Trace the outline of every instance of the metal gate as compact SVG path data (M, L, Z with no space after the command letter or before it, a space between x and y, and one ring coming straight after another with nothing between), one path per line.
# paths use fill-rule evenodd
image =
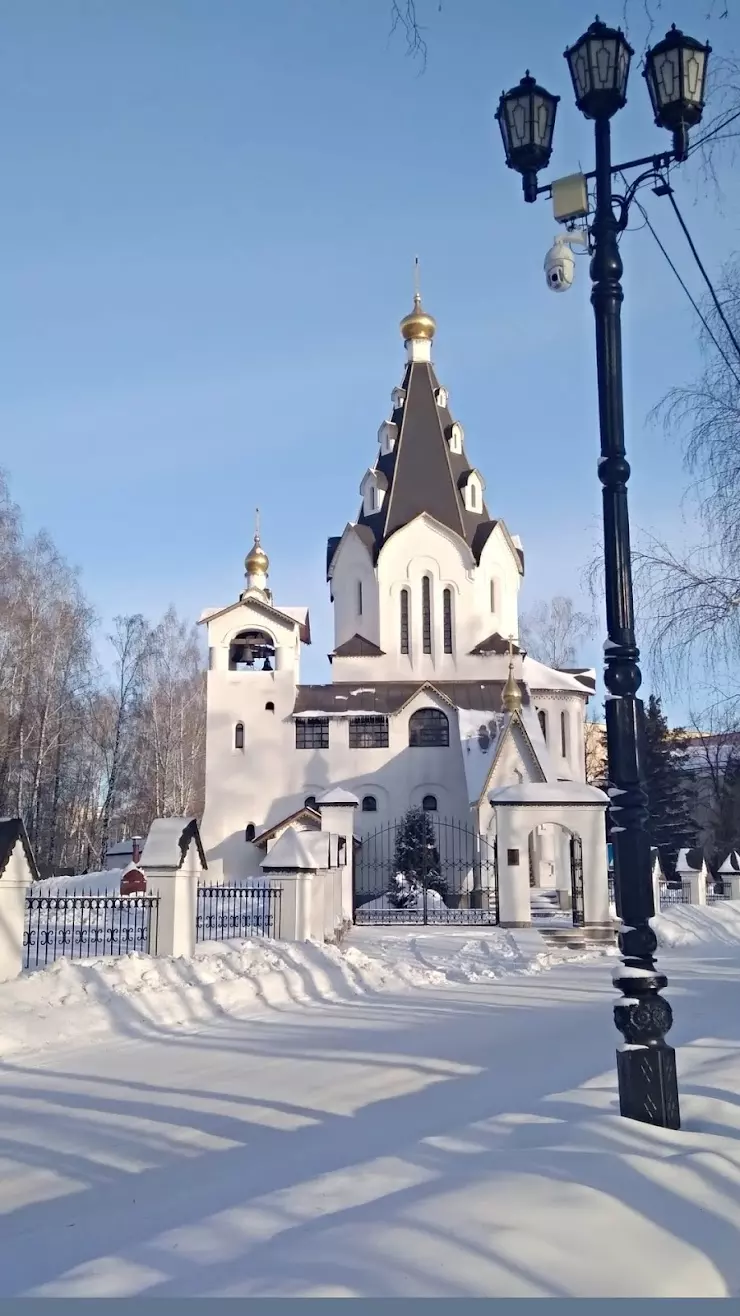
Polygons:
M572 905L572 919L574 927L581 927L585 924L582 842L579 835L571 835L570 842L571 881Z
M477 832L476 828L453 819L439 819L436 814L414 809L401 818L387 824L363 838L354 866L354 917L357 924L496 924L498 920L497 872L495 842Z

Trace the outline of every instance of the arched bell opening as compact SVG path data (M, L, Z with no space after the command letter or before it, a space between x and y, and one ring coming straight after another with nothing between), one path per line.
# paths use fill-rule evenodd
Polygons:
M261 630L245 630L236 635L232 640L229 647L229 671L274 671L276 666L275 642L270 635Z

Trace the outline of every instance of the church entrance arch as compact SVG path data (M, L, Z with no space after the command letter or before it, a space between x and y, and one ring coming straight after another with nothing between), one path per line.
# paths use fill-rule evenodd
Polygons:
M525 926L551 920L566 926L611 927L604 814L608 803L605 793L583 783L560 782L556 783L524 783L494 790L489 797L495 811L498 854L500 923L505 926Z
M433 924L494 925L498 922L497 859L495 837L481 835L471 823L438 817L434 812L419 808L365 835L355 860L353 879L354 923L392 925Z
M579 833L559 822L539 823L529 831L527 849L529 872L530 904L532 921L535 925L547 923L579 927L584 925L584 892L583 841Z

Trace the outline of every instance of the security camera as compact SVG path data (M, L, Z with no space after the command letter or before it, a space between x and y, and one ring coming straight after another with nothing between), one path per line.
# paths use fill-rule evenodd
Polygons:
M575 260L571 247L575 244L587 246L588 239L585 234L575 233L557 234L553 244L547 254L544 263L547 285L552 291L559 292L567 290L572 286L575 274Z

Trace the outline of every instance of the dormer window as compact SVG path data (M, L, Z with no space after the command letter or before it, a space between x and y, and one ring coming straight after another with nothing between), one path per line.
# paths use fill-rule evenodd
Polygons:
M385 421L380 427L378 434L378 438L381 455L389 455L394 450L398 434L398 426L391 421Z
M451 428L449 436L449 449L452 454L461 455L463 450L463 444L464 434L462 426L456 421Z
M392 406L394 411L402 409L406 398L406 392L402 387L398 386L393 389L391 396Z
M448 404L448 397L449 399L448 391L443 387L439 387L435 393L435 397L438 407L442 408L446 408Z
M366 517L380 511L388 485L387 477L381 471L369 470L364 477L360 487L360 492L363 499L363 512Z
M465 509L470 512L479 513L483 510L483 494L484 486L482 478L477 470L469 470L460 477L459 484L463 497Z

